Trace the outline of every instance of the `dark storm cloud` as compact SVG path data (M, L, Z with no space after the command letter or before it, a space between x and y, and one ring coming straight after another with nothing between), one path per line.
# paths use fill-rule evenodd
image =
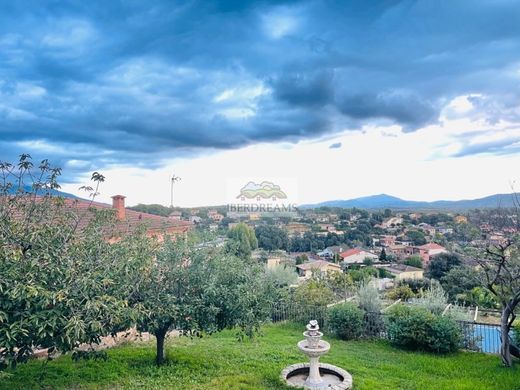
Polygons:
M0 12L0 159L12 158L16 153L27 152L53 158L74 172L114 164L158 166L163 159L200 153L206 150L234 148L257 142L312 138L371 122L399 124L407 132L437 121L441 109L451 98L463 94L486 96L471 102L487 116L490 123L501 120L518 121L518 64L520 60L520 1L440 1L333 1L251 2L93 1L85 2L47 1L1 2ZM463 154L480 153L477 147L467 147ZM490 153L499 153L499 146L489 145Z

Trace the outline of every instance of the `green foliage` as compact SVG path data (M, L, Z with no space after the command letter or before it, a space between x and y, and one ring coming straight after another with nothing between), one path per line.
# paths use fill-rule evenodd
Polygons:
M516 346L520 347L520 322L517 322L517 323L513 325L513 340Z
M442 277L440 281L442 286L448 295L451 302L462 301L470 302L471 300L470 294L472 289L479 286L478 272L473 267L463 266L454 267Z
M444 310L448 304L448 300L445 292L440 284L437 282L431 284L429 288L423 291L420 297L415 300L415 303L419 306L435 314L441 314Z
M431 280L426 278L422 279L409 279L401 280L398 282L398 286L406 285L410 287L414 294L422 294L424 290L429 288L431 285Z
M436 315L423 308L398 305L389 310L387 322L387 330L389 338L393 344L410 349L416 349L430 351L438 353L447 353L457 351L460 346L462 338L461 331L457 324L451 317Z
M141 212L157 215L167 217L171 214L174 209L158 204L138 204L138 205L130 207L128 208L136 211Z
M336 305L328 309L327 318L327 325L330 332L343 340L349 340L357 338L362 335L363 327L363 311L361 310L353 304L349 303Z
M279 288L286 287L295 284L298 280L298 276L294 268L283 264L280 264L275 266L269 267L265 266L265 276L267 280L275 286Z
M334 300L334 293L324 280L317 280L313 278L301 284L295 289L293 298L297 305L308 306L324 306L333 302Z
M412 241L414 245L423 245L427 243L424 233L420 231L416 230L409 230L406 234L407 237Z
M426 275L427 277L439 280L445 275L453 268L462 264L460 258L456 254L450 253L440 253L440 254L433 256L428 264Z
M146 314L139 323L139 328L154 334L158 338L157 363L162 363L164 359L162 347L162 343L168 331L175 328L190 333L202 331L211 333L226 328L239 327L244 335L252 336L262 319L267 318L269 305L261 266L252 264L224 252L208 252L194 247L190 241L166 239L162 247L158 250L156 259L143 271L138 300L134 304L140 307Z
M126 327L135 319L136 313L128 306L128 298L132 295L134 282L127 274L134 275L139 263L140 248L135 246L129 237L122 237L116 228L113 210L79 209L74 201L64 199L53 195L53 190L59 188L57 180L61 170L51 167L47 161L42 161L38 168L34 168L29 155L23 155L16 166L6 163L0 163L0 170L4 180L0 187L0 362L13 366L28 359L34 347L49 348L49 352L60 351L70 351L82 343L98 343L101 337ZM102 175L94 173L92 177L96 188L86 187L88 191L95 195L99 185L104 179ZM31 183L27 191L26 178ZM111 243L108 238L118 238ZM135 232L138 237L143 232Z
M368 280L364 280L359 286L357 292L357 300L360 308L366 312L374 312L378 313L380 311L382 304L378 291L374 283Z
M413 255L405 259L404 264L415 267L419 268L423 268L423 264L422 259L421 257L417 255Z
M308 259L307 255L303 254L304 255L298 255L295 260L295 264L298 265L302 264L308 261Z
M370 257L367 257L363 259L363 264L367 266L372 266L374 262L373 261Z
M270 225L261 225L255 228L255 234L258 241L258 247L269 251L278 250L287 250L289 246L289 240L288 236L287 231L276 226Z
M353 268L348 270L347 273L351 277L354 282L364 282L365 280L369 280L374 277L378 277L379 273L378 269L372 266L368 266L359 269L355 269Z
M227 244L227 251L232 254L240 258L245 259L250 258L252 251L258 247L258 242L253 229L248 226L244 223L239 223L228 231L228 238L230 238Z
M354 283L350 275L345 273L332 271L328 271L328 272L319 276L323 281L326 285L334 293L336 298L340 299L344 299L350 296L354 288Z
M499 309L501 308L500 302L498 301L496 296L492 294L489 290L483 287L478 286L473 288L470 292L463 297L464 299L467 298L468 303L474 306L478 306L482 308Z
M388 291L387 294L386 294L388 298L392 300L396 300L400 299L403 301L407 301L412 298L416 296L415 295L411 288L407 285L399 285Z
M379 256L379 260L382 262L386 262L387 260L387 256L385 248L382 248L382 249Z

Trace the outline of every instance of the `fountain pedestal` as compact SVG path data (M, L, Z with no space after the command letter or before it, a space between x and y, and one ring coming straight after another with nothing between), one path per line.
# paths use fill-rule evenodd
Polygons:
M309 363L295 364L288 367L282 371L282 379L290 386L308 389L322 389L341 390L350 389L352 385L352 378L350 374L341 368L332 365L320 363L319 358L330 350L330 345L328 342L321 340L323 333L319 331L319 327L317 321L313 320L306 326L307 330L303 333L305 340L298 342L297 346L303 353L309 357Z

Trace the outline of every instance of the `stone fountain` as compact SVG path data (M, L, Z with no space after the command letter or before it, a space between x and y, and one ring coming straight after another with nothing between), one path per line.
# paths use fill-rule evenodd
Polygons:
M330 350L330 345L328 342L321 340L323 333L319 331L319 326L317 320L311 320L307 325L304 334L305 340L301 340L297 345L302 352L309 357L309 363L302 363L294 364L285 368L281 374L282 380L290 386L307 389L320 389L341 390L350 389L352 386L352 377L347 371L335 366L318 362L319 358Z

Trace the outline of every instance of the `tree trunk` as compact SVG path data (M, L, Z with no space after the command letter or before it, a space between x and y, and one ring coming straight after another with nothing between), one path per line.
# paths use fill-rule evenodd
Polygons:
M510 351L509 333L510 329L510 325L509 318L512 313L510 309L509 304L503 308L501 318L501 340L502 338L501 348L500 352L501 352L502 363L507 367L511 367L513 362L512 361L512 357Z
M158 366L164 363L165 359L164 348L164 344L166 336L167 330L159 329L161 330L159 330L155 332L156 340L156 363Z

